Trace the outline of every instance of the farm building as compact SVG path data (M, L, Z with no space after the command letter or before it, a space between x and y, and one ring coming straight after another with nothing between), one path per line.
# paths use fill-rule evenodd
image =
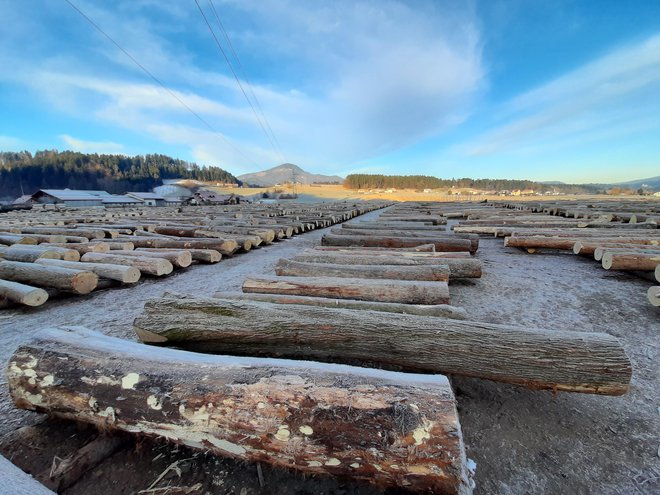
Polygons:
M151 192L127 192L126 195L139 200L143 201L145 206L165 206L165 197L155 193Z

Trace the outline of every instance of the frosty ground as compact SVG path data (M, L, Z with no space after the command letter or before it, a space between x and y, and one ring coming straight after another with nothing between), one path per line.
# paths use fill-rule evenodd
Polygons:
M569 254L548 252L531 255L502 246L502 239L482 239L477 255L484 263L484 277L450 284L452 304L464 307L473 320L561 330L602 331L619 337L634 366L631 392L621 397L610 397L533 391L510 385L452 376L468 456L476 462L476 494L564 493L629 494L660 493L660 414L658 349L660 328L660 312L646 301L645 294L650 282L626 274L605 271L594 261ZM245 276L273 273L277 259L291 257L304 248L318 245L325 230L318 230L210 265L199 265L164 279L148 279L134 287L103 291L86 296L52 301L39 308L0 311L0 356L3 367L16 347L38 330L48 326L81 325L118 337L136 340L131 325L147 300L169 291L208 296L220 291L239 291ZM169 464L178 460L183 472L171 480L172 485L189 486L200 483L202 493L379 493L371 487L323 478L310 478L263 466L264 487L260 485L255 466L214 457L159 442L146 441L118 453L91 472L66 493L132 493L147 488ZM19 427L41 421L42 417L13 408L3 376L0 380L0 432L2 452L24 468L38 472L48 466L54 455L64 455L76 449L91 433L66 423L49 423L38 426L39 437L31 448L12 441L11 432ZM361 219L378 216L374 211Z

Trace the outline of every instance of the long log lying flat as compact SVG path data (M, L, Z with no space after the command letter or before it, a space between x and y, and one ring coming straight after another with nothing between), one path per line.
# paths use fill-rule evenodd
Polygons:
M328 253L308 254L304 253L294 257L293 260L297 261L317 263L327 263L353 265L401 265L406 266L444 264L450 267L450 279L459 278L479 278L482 274L482 264L480 260L473 258L468 259L443 257L442 258L424 257L412 257L396 255L390 256L360 255Z
M90 271L83 271L66 268L51 266L44 266L33 263L27 263L8 261L0 261L0 278L2 279L20 282L41 287L50 287L79 294L87 294L96 288L98 283L98 276Z
M71 261L47 259L41 259L36 261L37 264L48 266L57 266L67 268L92 272L103 278L129 284L138 282L141 276L141 272L136 268L132 266L126 266L117 264L101 263L69 262Z
M143 341L207 352L288 357L304 359L333 360L350 363L371 363L413 371L464 375L541 389L613 395L619 395L627 392L632 372L630 362L618 340L610 334L544 330L440 318L357 310L272 304L261 302L238 301L213 298L192 298L170 295L147 302L144 313L135 320L134 326L138 335Z
M193 260L205 263L216 263L222 260L222 254L218 251L210 249L186 249L191 255ZM167 253L177 251L177 249L165 248L137 248L135 251L139 253L143 252L160 253Z
M339 235L327 234L322 237L322 245L329 246L352 246L375 247L413 247L422 244L434 244L437 251L473 251L471 240L466 239L450 238L422 237L413 238L405 237L387 237Z
M324 263L310 263L281 259L275 267L276 275L303 277L328 277L351 278L378 279L431 281L449 281L449 266L443 264L410 266L400 265L344 265Z
M432 238L432 242L437 242L437 239L467 239L471 241L471 245L470 252L477 252L479 244L479 236L475 234L444 232L445 231L431 233L424 231L398 230L394 229L380 230L364 230L344 228L334 228L330 230L332 235L357 236L383 237L386 238L394 237L401 238Z
M610 270L622 270L629 271L633 270L648 271L654 271L660 264L660 254L628 253L618 253L609 251L604 253L601 260L603 268Z
M134 256L125 256L108 253L94 253L90 252L82 256L81 261L87 263L93 263L114 264L136 267L140 272L155 276L163 276L172 273L173 269L173 265L167 260L163 258L159 258Z
M40 258L63 259L70 261L79 261L80 255L76 250L53 246L15 244L8 247L0 247L0 257L10 261L29 262L33 262Z
M220 292L215 294L216 298L224 299L267 302L279 304L288 304L362 310L367 311L375 311L416 315L423 316L432 316L464 320L467 319L467 313L464 308L445 304L433 305L427 305L405 304L344 299L336 299L321 297L252 293L247 294Z
M162 252L157 251L153 251L149 249L145 249L138 251L116 251L111 254L116 255L135 257L144 257L164 259L168 260L174 267L183 268L190 266L193 260L192 255L188 250L174 250Z
M169 349L159 349L81 329L70 330L52 329L44 331L19 347L10 360L7 377L12 398L18 407L97 425L104 429L117 429L144 435L162 437L188 446L243 460L263 462L309 474L327 474L369 482L385 488L403 488L424 493L470 494L464 449L453 394L445 376L421 376L337 365L269 359L210 356Z
M463 251L459 252L454 252L426 251L427 246L432 246L434 250L436 248L433 244L421 245L425 249L420 251L415 248L380 248L358 247L322 246L316 246L310 249L306 249L301 252L303 254L311 254L318 255L323 253L343 255L360 256L381 256L407 258L439 259L444 258L459 258L472 259L472 255L468 252Z
M407 248L396 248L374 247L365 247L343 246L316 246L312 249L322 251L335 251L352 252L357 251L370 252L375 252L382 251L391 253L402 252L435 252L435 244L423 244L418 246Z
M39 306L45 303L48 298L48 294L45 290L20 283L7 280L0 279L0 300L7 300L19 304L30 306Z
M312 277L289 277L280 276L272 277L246 278L241 289L247 293L262 293L324 297L370 301L415 304L450 304L450 299L447 282L436 282L393 280L388 279L382 280L373 279L368 281L356 278Z

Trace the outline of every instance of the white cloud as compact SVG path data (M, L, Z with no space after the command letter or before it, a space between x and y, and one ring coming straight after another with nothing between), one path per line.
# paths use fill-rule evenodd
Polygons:
M68 135L64 134L59 136L65 144L73 151L88 153L111 154L121 153L124 149L123 145L114 142L106 141L89 141L75 138Z
M657 97L660 92L660 36L657 35L636 44L617 49L557 79L516 97L503 106L500 117L504 122L461 147L468 155L489 155L500 152L552 149L559 147L625 136L660 126L657 117L660 107L660 102Z

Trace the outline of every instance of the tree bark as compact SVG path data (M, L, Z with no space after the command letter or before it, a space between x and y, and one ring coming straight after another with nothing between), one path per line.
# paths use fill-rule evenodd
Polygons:
M193 260L192 255L188 250L172 250L163 252L155 251L147 248L139 251L132 250L126 251L116 251L111 254L116 255L135 257L143 257L165 259L169 261L174 267L185 268L191 265Z
M390 280L368 280L352 278L312 277L280 277L245 278L242 288L245 293L261 293L311 296L370 301L416 304L449 304L450 300L447 282L400 281Z
M629 254L625 253L604 252L602 259L602 267L608 270L624 270L628 271L633 270L650 271L654 271L659 264L660 266L660 255L656 254L649 254L645 255L640 253Z
M25 263L9 261L2 261L0 264L0 278L42 287L52 287L60 290L69 291L80 294L86 294L95 289L98 283L98 279L97 275L89 271L83 271L51 266L44 266L33 263Z
M375 279L386 279L416 281L442 281L447 282L449 278L449 266L440 264L411 266L399 265L345 265L322 263L310 263L281 259L276 266L275 271L277 275L304 277L329 277Z
M358 256L330 253L308 254L304 253L294 257L293 260L302 262L325 263L343 264L352 265L405 265L409 266L420 265L432 265L440 263L445 264L450 268L450 280L456 278L479 278L482 274L482 265L480 260L473 258L469 259L455 258L409 257L399 256L400 252L392 256L384 256L362 255Z
M222 254L218 251L210 249L196 249L193 248L185 250L191 254L193 260L205 263L216 263L222 260ZM164 253L179 251L171 248L139 248L134 251L139 253L143 252Z
M423 244L418 246L406 248L396 248L374 247L328 246L315 246L313 250L324 251L353 252L366 252L370 253L377 252L385 252L389 253L404 252L435 252L435 244Z
M170 295L147 302L144 313L135 320L134 326L139 337L144 341L208 352L272 356L357 363L370 363L412 371L464 375L526 386L531 388L612 395L619 395L627 392L632 372L630 362L618 340L612 336L602 333L541 330L441 318L345 309L281 305L257 302L223 300L215 298L188 298Z
M5 299L12 302L28 306L39 306L45 303L48 298L48 293L42 289L20 283L7 280L0 280L0 299Z
M109 244L104 242L92 243L86 243L43 243L39 246L50 247L48 246L58 247L75 250L81 255L82 255L88 252L109 252L110 250Z
M472 242L468 239L448 238L424 237L415 238L401 237L351 236L327 234L322 237L322 245L327 246L351 246L374 247L414 247L419 245L433 243L437 251L468 251L473 252Z
M309 474L328 474L370 482L385 488L405 488L424 493L470 494L465 467L465 454L453 395L446 377L412 375L336 365L267 359L209 356L169 349L157 349L83 329L67 330L51 329L40 333L19 348L10 359L8 383L13 400L18 407L139 434L162 437L181 444L248 461L263 462Z
M80 259L86 263L97 263L112 264L136 267L140 272L155 276L162 276L170 274L173 270L173 266L167 259L160 258L125 256L106 253L87 253Z
M16 244L37 245L37 240L28 236L24 236L19 234L6 234L4 233L0 235L0 245L6 245L8 246Z
M97 276L107 279L129 284L139 281L141 274L140 270L132 266L126 266L117 264L82 262L72 262L60 260L44 259L35 263L46 266L56 266L78 270L89 271L97 274Z
M286 304L362 310L367 311L376 311L424 316L433 316L463 320L467 319L467 313L464 308L445 304L433 305L421 305L379 302L344 299L332 299L324 297L296 296L272 294L263 294L253 293L247 294L219 292L214 296L221 299L268 302L279 304Z
M8 247L0 247L0 257L10 261L29 262L33 262L40 258L63 259L69 261L79 261L80 255L77 251L70 249L54 246L44 246L40 245L36 246L20 244L16 244Z

